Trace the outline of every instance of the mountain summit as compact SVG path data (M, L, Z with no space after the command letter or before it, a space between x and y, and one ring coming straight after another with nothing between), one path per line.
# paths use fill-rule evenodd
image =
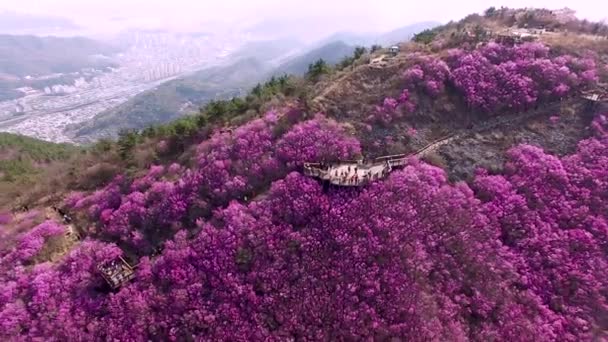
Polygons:
M0 334L5 340L254 341L304 340L455 341L596 341L608 339L608 249L608 111L607 26L574 19L558 10L490 8L484 13L421 32L410 41L386 48L357 49L335 67L322 60L311 62L303 76L271 77L242 97L208 103L198 114L141 130L121 132L118 142L103 140L93 146L64 153L65 148L9 137L0 147L2 161L16 161L15 150L28 152L31 167L2 182L0 221ZM54 148L48 159L38 151Z

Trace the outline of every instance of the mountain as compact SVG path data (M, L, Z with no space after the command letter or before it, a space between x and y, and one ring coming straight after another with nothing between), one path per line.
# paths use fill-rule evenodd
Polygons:
M340 41L336 41L325 45L298 56L292 58L286 61L275 69L272 73L275 75L287 74L302 75L308 70L308 65L320 59L324 60L329 64L336 64L341 61L344 57L352 56L355 49L355 47Z
M315 64L306 77L272 78L240 100L214 101L199 112L164 125L121 134L117 141L106 140L70 153L70 159L40 169L41 176L15 184L8 181L0 196L0 339L7 341L51 340L80 341L201 341L603 341L608 339L606 289L608 285L608 74L605 69L607 24L564 18L564 11L499 8L441 26L405 43L395 56L380 48L346 68ZM541 34L537 25L552 29Z
M259 61L272 63L274 61L285 57L303 48L304 44L296 39L286 38L281 39L271 40L253 41L247 42L227 57L231 60L249 59L251 58Z
M0 35L0 72L18 77L33 76L39 76L56 73L66 73L80 70L86 67L93 67L98 68L107 66L112 64L100 62L93 56L101 54L111 54L117 52L114 48L106 44L83 37L74 37L70 38L56 37L23 36L7 35Z
M396 43L410 40L415 34L424 31L424 30L433 28L442 25L438 22L422 22L409 25L405 26L382 34L376 38L374 44L378 44L384 46L392 45Z
M101 42L82 37L42 37L27 35L8 35L0 34L0 100L6 100L20 97L24 94L15 90L21 87L30 87L42 89L55 79L61 79L61 81L69 81L68 78L77 78L66 74L80 71L85 68L104 69L118 65L108 56L118 52L117 48Z
M315 43L316 46L323 46L338 41L343 42L344 44L356 46L370 46L374 43L375 37L378 35L371 33L365 33L343 32L337 32L326 37Z
M420 22L399 28L398 28L388 32L374 33L337 32L323 39L316 43L317 46L321 46L336 41L341 41L348 45L368 47L374 45L388 46L398 42L406 41L412 38L414 34L418 33L423 31L441 25L437 22Z
M166 123L198 109L198 106L212 100L229 98L242 95L262 79L268 70L266 65L253 58L247 58L226 66L221 66L204 69L189 76L166 82L153 89L138 95L117 107L98 114L90 121L69 129L75 137L84 142L94 141L102 137L115 137L121 129L142 129L148 126Z
M0 13L0 32L7 33L21 32L40 33L44 33L48 34L49 31L74 30L79 28L77 25L68 19L59 17L45 16L38 16L34 15L5 11Z

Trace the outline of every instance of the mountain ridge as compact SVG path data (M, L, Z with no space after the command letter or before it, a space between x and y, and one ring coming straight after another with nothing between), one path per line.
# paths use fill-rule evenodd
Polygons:
M321 58L330 64L336 64L344 58L351 55L355 48L340 42L336 42L288 59L277 66L272 63L261 63L259 57L273 55L272 60L279 58L291 49L276 49L274 53L268 51L248 53L236 52L237 61L224 66L208 68L179 79L162 84L154 89L140 94L118 107L96 115L91 121L75 127L69 128L75 138L83 142L90 141L87 136L115 137L120 129L142 129L152 124L162 124L196 110L207 102L214 100L226 100L236 96L243 96L258 83L273 76L279 77L285 74L302 76L307 70L309 65ZM189 96L176 91L179 86L185 93L194 94ZM265 41L259 44L265 45L272 41Z

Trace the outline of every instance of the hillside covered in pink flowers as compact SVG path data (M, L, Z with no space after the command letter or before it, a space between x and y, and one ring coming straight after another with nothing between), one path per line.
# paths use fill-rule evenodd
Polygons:
M398 71L399 84L369 105L369 111L358 113L358 122L315 110L302 98L285 98L260 108L258 115L226 129L199 127L171 137L140 138L127 150L121 145L125 165L96 165L110 175L91 186L75 185L54 203L70 214L70 221L45 211L45 205L31 205L17 213L0 209L0 339L7 341L360 341L600 341L608 338L608 107L584 105L580 95L608 81L605 58L591 48L574 53L542 41L512 45L493 42L404 52L405 66ZM411 157L404 168L393 171L388 177L362 187L334 187L302 174L303 163L359 159L371 153L390 153L395 140L412 145L427 132L423 112L434 102L446 102L470 116L442 119L474 121L473 130L541 111L542 129L556 130L573 117L586 123L570 152L554 154L531 142L511 144L500 158L504 161L499 169L477 168L468 180L451 180L448 167ZM109 289L96 267L121 256L135 265L135 278L117 289ZM154 151L155 158L145 169L128 166L144 148ZM572 103L570 114L552 112L554 104ZM80 240L66 238L68 225L79 231Z

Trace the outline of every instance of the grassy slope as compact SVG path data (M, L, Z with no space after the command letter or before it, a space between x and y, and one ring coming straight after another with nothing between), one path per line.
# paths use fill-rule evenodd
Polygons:
M9 182L34 175L43 169L45 165L55 161L67 160L78 148L65 144L55 144L19 135L7 133L0 133L0 174L2 174L0 181Z

